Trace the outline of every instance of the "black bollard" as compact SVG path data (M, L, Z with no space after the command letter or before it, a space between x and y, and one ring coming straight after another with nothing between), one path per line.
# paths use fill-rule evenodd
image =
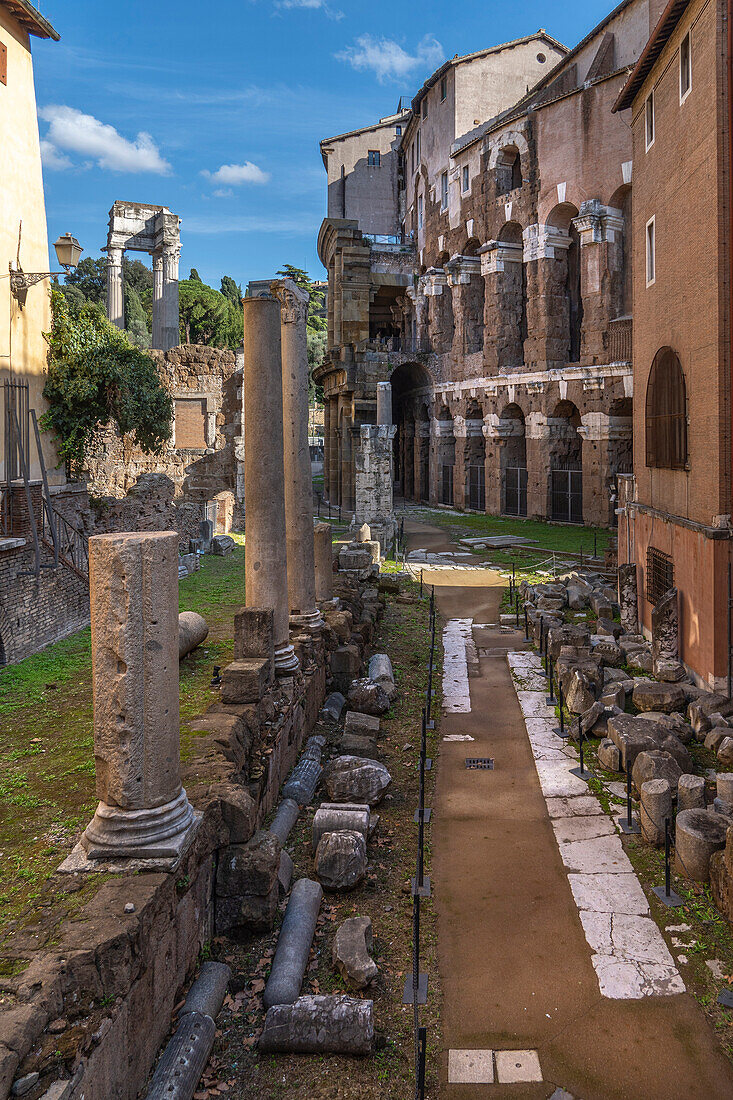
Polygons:
M516 613L516 629L518 630L520 626L520 603L518 594L517 593L515 609Z
M213 670L213 674L210 686L213 687L218 687L221 685L222 681L220 674L220 666L214 666Z
M685 905L685 901L671 889L671 863L670 859L671 837L671 824L669 818L665 818L665 883L664 887L653 887L653 891L666 907L675 908Z
M621 819L620 824L621 829L624 834L640 834L640 828L638 824L634 823L632 813L632 777L631 770L627 764L626 784L627 812L626 820Z
M524 609L524 621L525 637L525 641L529 641L529 628L527 608L525 604Z
M540 629L539 646L539 653L542 658L543 653L544 639L544 623L543 616L541 613L539 616Z
M546 699L547 705L554 706L555 700L553 687L554 679L554 669L550 660L549 669L549 694Z
M594 558L597 558L597 533L598 532L594 531Z
M554 732L563 739L567 739L567 735L565 732L564 709L564 699L561 681L558 679L557 687L558 695L559 717L559 727Z
M418 1074L416 1095L418 1100L424 1100L425 1096L426 1056L426 1028L422 1027L418 1029Z
M578 720L578 729L579 751L580 762L579 767L575 769L571 769L571 773L577 775L580 779L588 780L593 777L593 773L585 769L584 764L584 748L583 748L585 737L582 728L581 720L579 715Z
M423 571L421 568L420 575L420 598L422 601L423 595Z

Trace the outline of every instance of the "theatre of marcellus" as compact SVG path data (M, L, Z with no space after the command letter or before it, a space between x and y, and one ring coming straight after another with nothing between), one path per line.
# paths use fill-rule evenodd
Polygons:
M329 278L328 354L317 375L325 390L325 490L331 501L375 522L390 504L373 493L380 465L392 461L394 492L409 499L485 512L607 525L615 522L617 475L632 471L632 379L631 252L632 136L627 119L611 110L663 10L661 0L625 0L571 52L541 29L525 38L449 60L430 77L407 106L369 126L321 141L328 178L328 215L320 230L319 253Z

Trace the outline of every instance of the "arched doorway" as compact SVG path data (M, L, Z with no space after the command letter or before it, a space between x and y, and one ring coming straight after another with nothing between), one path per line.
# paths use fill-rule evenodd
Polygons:
M456 447L456 441L454 433L453 418L447 406L443 406L439 411L437 418L439 426L438 455L438 490L440 503L452 506L454 501L454 474Z
M420 402L416 413L415 424L415 467L417 483L416 487L419 494L418 499L423 502L429 502L430 498L430 417L428 405L424 402Z
M392 390L392 422L396 427L394 442L394 491L410 499L418 499L422 488L416 476L416 468L421 470L424 451L426 460L429 455L429 425L426 439L423 418L427 415L424 409L425 397L430 395L432 388L432 379L427 370L419 363L400 364L393 372L390 379Z
M527 473L525 419L523 411L519 405L512 403L505 407L500 416L499 433L501 440L502 512L507 515L520 516L527 516Z
M582 492L582 439L578 430L582 423L577 407L570 401L564 400L557 404L550 422L550 518L556 521L568 523L583 523Z
M474 401L469 406L466 413L466 438L464 454L465 480L465 507L473 511L485 512L485 465L486 457L485 440L483 432L483 413L480 405Z

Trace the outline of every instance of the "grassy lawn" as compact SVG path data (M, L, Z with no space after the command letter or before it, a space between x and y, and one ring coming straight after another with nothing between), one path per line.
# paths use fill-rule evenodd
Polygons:
M5 670L0 675L0 919L10 920L38 896L44 882L73 846L81 828L87 823L96 806L91 683L91 640L88 628ZM185 761L191 742L187 722L204 711L213 700L209 687L214 664L224 665L233 658L233 614L244 601L244 549L242 536L234 536L240 544L229 558L205 556L201 571L180 583L180 610L196 610L206 618L211 632L205 644L180 664L181 750Z
M407 515L444 528L455 540L470 537L510 535L524 537L538 545L531 547L514 547L504 550L490 550L491 562L500 565L510 565L515 562L526 570L545 561L553 554L592 556L595 550L601 557L615 533L607 529L527 519L458 512L445 509L411 508Z

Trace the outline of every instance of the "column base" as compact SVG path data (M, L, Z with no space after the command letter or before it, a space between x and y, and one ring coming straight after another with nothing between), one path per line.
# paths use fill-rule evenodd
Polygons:
M299 661L292 644L285 644L275 648L275 658L274 662L275 670L275 675L284 677L293 675L299 668Z
M312 611L303 613L299 612L291 612L289 621L291 630L304 630L310 633L317 633L324 627L325 622L319 610L317 608Z
M177 797L164 805L155 808L131 811L100 802L93 818L80 839L89 860L146 859L165 859L178 857L186 842L189 831L194 825L194 813L183 788Z

